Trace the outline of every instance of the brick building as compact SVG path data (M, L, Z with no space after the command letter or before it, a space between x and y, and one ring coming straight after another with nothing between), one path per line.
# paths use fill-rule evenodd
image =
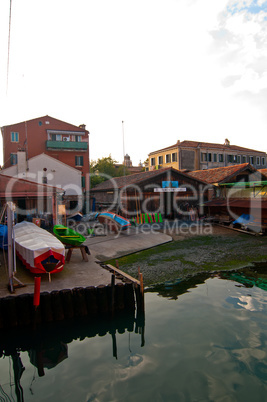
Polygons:
M81 175L82 186L83 192L89 191L89 132L84 125L76 126L51 117L47 115L42 117L2 127L1 129L3 140L3 158L4 168L7 168L18 163L17 156L18 151L25 150L27 155L27 160L38 155L46 154L80 171Z

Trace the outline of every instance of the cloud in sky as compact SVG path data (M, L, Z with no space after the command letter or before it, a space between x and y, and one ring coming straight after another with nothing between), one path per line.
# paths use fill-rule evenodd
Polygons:
M267 89L267 1L187 0L113 0L75 0L38 0L12 1L12 14L9 81L8 90L6 95L6 69L9 5L7 1L0 4L0 43L2 51L0 62L0 126L48 114L74 124L85 123L90 132L91 159L110 155L119 161L123 159L122 130L122 120L124 120L125 149L135 164L146 159L148 152L174 144L178 140L187 139L223 143L226 137L234 144L267 151L266 129L267 125L266 107Z

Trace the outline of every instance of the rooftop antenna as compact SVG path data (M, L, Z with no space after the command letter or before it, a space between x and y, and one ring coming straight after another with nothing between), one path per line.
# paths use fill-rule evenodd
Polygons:
M124 121L122 121L122 128L123 144L123 163L124 177L125 185L126 187L126 174L125 157L125 152L124 135ZM125 187L125 189L126 205L126 210L127 208L127 191ZM126 215L127 217L127 214Z
M122 128L123 144L123 158L124 172L124 176L126 175L125 168L125 150L124 135L124 121L122 121Z
M6 95L8 91L8 87L9 71L9 61L10 49L10 45L11 29L11 14L12 4L12 0L10 0L9 18L9 26L8 43L8 49L7 66L7 74L6 91Z

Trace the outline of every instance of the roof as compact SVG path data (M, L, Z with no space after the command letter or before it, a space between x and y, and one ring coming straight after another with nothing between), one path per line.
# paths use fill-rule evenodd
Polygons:
M28 162L34 161L39 159L43 159L43 158L51 161L52 162L57 164L60 165L66 169L68 169L72 170L81 175L81 171L63 162L44 153L41 153L41 154L31 157L33 158L28 159Z
M252 167L249 163L243 163L245 164L241 164L230 166L215 168L211 169L194 171L186 173L188 174L188 175L205 182L210 184L219 183L226 181L230 179L238 174L244 172L242 171L248 170L252 172L256 172L256 169Z
M42 121L42 119L49 119L49 118L59 123L63 123L68 126L69 126L69 130L79 131L83 132L87 132L89 135L89 131L84 128L68 123L50 116L48 115L44 115L46 116L43 116L25 121L9 124L11 125L2 126L1 129L4 129L9 127L18 125L32 122L37 121ZM46 129L50 129L49 125Z
M265 169L258 169L259 172L267 178L267 168L263 168Z
M258 151L251 149L239 146L234 145L230 145L213 143L203 142L184 140L173 145L150 153L148 154L151 155L156 154L160 152L169 150L176 149L179 147L186 148L201 148L219 150L227 151L228 150L240 152L260 152L264 154L266 153L263 151Z
M63 192L63 190L56 187L37 183L26 180L4 175L0 175L0 197L18 197L33 196L37 197L41 196L50 195L50 196L56 192Z
M91 189L92 192L99 191L114 190L114 188L122 188L126 185L137 185L150 179L154 178L163 174L168 171L173 171L188 179L193 179L201 183L207 184L200 179L192 177L176 169L172 168L163 168L161 169L155 170L133 174L125 176L117 177L105 181L99 184L95 187Z

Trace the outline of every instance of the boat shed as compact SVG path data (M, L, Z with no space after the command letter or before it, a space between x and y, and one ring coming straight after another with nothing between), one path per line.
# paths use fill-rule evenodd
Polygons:
M4 175L0 175L0 204L2 209L7 202L12 201L16 206L16 213L17 221L19 222L26 219L31 220L35 218L40 218L40 224L42 219L47 226L57 223L58 208L63 190L57 187L36 183L26 180Z
M213 186L206 183L200 179L192 177L186 173L173 168L162 169L144 172L122 177L112 178L103 182L91 189L91 200L95 210L99 211L103 209L107 209L118 213L129 218L141 213L161 213L163 218L174 219L187 214L192 207L197 208L209 199L209 194L213 194Z

